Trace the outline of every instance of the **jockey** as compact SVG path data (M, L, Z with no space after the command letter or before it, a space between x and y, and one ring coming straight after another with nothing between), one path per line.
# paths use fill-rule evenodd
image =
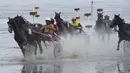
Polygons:
M41 28L44 29L44 33L49 34L53 34L54 32L54 26L51 22L51 19L49 18L47 18L45 19L46 25L45 25Z
M105 17L104 15L104 20L105 20L109 21L110 19L110 18L107 14Z
M53 24L55 29L54 31L57 35L58 33L59 28L58 27L55 23L54 25L55 20L53 18L49 18L51 19L51 23Z
M72 19L72 23L71 23L73 27L80 30L80 34L82 30L82 25L77 21L76 17L73 17Z

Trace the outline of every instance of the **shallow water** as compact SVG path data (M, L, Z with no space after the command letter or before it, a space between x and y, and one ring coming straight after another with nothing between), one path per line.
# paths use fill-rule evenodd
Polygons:
M129 68L129 59L127 56L125 59L122 47L121 45L121 50L117 52L116 49L118 39L117 34L112 34L110 37L109 44L107 40L104 41L106 42L99 41L96 37L95 33L92 29L86 30L88 29L83 29L90 35L91 41L90 39L90 44L86 44L85 39L81 36L73 38L74 39L69 40L65 39L63 44L64 48L63 56L61 59L55 60L52 58L52 54L49 52L53 49L48 49L51 50L44 55L40 55L40 56L45 57L46 54L46 59L42 60L41 61L41 57L36 60L37 61L32 61L33 64L28 64L31 63L27 61L23 61L23 57L20 50L17 46L17 44L14 40L13 38L13 34L10 34L7 30L7 25L8 17L15 17L17 14L22 15L28 20L33 23L32 18L33 17L29 15L29 12L33 10L31 9L35 6L40 6L39 13L41 15L37 20L36 18L35 22L43 23L44 25L44 18L50 16L54 16L54 12L58 12L61 11L62 13L62 17L66 20L70 21L71 17L75 16L76 14L73 9L77 7L80 7L81 9L79 13L81 17L80 21L83 25L90 24L94 25L95 24L96 16L96 9L99 8L103 8L104 10L104 15L110 15L111 19L112 19L114 14L121 14L121 17L125 19L127 21L125 22L130 22L129 19L129 13L130 9L129 5L130 1L128 0L94 0L93 11L93 16L88 18L88 20L83 16L86 11L91 11L91 4L90 0L39 0L1 0L0 7L0 22L1 20L0 27L0 49L0 68L1 72L6 73L30 73L33 71L37 73L71 73L118 73L122 73L122 71L125 73L130 73L128 72ZM119 63L121 67L121 72L118 72L118 69L117 64ZM77 55L75 58L72 56L76 54ZM26 70L21 70L23 69L24 66ZM124 64L124 69L123 67Z

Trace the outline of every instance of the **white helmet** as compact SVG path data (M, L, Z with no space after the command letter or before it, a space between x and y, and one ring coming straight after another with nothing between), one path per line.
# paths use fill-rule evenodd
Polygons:
M48 20L50 21L52 20L48 17L44 20Z

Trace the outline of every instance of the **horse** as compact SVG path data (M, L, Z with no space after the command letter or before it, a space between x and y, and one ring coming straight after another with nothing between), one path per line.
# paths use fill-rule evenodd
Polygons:
M105 31L104 29L105 33L106 35L107 33L108 39L108 41L112 32L112 28L110 28L110 25L112 21L110 20L108 15L105 15L104 18L103 23L105 26Z
M94 28L96 32L99 36L99 39L101 36L104 41L104 38L105 34L108 34L108 39L109 41L110 32L111 30L109 26L111 22L109 19L109 17L110 16L106 15L104 20L103 18L103 15L102 14L104 13L98 13L98 16L95 27Z
M126 40L124 41L129 41L130 43L130 37L129 39L130 36L130 32L129 34L130 30L130 24L129 23L125 23L124 18L123 20L120 16L120 14L118 15L114 15L114 19L113 19L111 24L110 27L113 28L117 26L119 27L118 33L119 41L118 39L117 51L121 49L118 48L121 46L119 46L121 42L121 41Z
M14 32L14 38L15 40L18 44L20 48L21 49L24 56L25 58L25 49L26 51L25 47L27 44L35 46L35 56L37 54L36 50L37 52L37 43L38 43L40 50L41 55L43 51L41 44L41 40L42 36L36 33L31 32L31 30L33 30L38 31L37 27L36 27L32 24L25 20L26 19L21 16L19 16L17 15L16 17L12 18L8 17L9 21L7 22L8 26L8 30L11 34L13 30Z
M71 35L72 31L72 28L70 23L66 21L63 20L60 15L61 15L61 12L57 13L58 12L55 12L55 17L54 18L56 21L57 26L58 24L59 30L59 35L67 35L69 32Z
M103 19L103 15L102 14L104 13L98 13L97 18L98 16L95 27L94 28L99 37L102 36L100 37L104 38L104 30L103 32L104 28Z

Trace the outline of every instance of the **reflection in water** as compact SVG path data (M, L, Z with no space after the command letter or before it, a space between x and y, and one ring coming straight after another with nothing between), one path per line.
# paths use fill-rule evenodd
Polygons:
M46 64L27 64L23 66L21 73L61 73L62 69L62 65L60 64L48 64L50 65Z
M130 60L129 59L125 59L125 61L124 59L122 64L117 64L118 72L121 73L130 73Z

